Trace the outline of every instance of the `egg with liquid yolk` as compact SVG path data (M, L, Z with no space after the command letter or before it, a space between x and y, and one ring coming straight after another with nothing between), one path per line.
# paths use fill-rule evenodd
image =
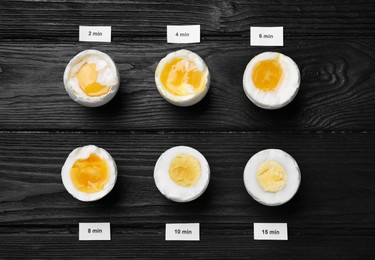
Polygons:
M290 58L280 53L274 52L265 52L256 56L248 63L243 76L243 88L248 98L256 105L262 108L269 109L277 109L285 106L291 102L298 93L300 82L300 74L297 64Z
M210 169L207 161L203 155L200 152L193 148L185 146L176 146L164 152L157 161L154 170L154 181L159 191L167 198L176 202L188 202L197 198L203 194L208 185L210 177Z
M193 52L186 50L178 50L180 51L173 52L169 54L160 61L155 72L155 78L156 86L160 94L169 102L178 106L189 106L197 103L204 98L208 91L210 84L210 74L206 64L201 57Z
M269 206L274 206L281 205L289 201L296 193L300 185L301 177L300 170L294 158L284 151L277 149L268 149L259 152L250 158L244 170L244 181L245 187L249 194L257 201L262 204Z
M95 201L107 195L112 189L117 179L117 167L114 160L110 154L103 149L93 145L89 145L83 147L77 148L71 152L65 162L61 172L63 184L69 193L78 200L85 201Z
M113 60L105 53L95 50L85 50L74 57L67 66L64 73L64 82L65 88L71 98L78 103L84 106L91 107L101 106L109 102L117 93L119 86L119 76L117 68Z

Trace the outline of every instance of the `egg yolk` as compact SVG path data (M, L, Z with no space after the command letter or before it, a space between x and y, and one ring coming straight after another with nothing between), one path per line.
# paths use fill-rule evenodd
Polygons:
M278 85L283 74L283 71L280 64L277 60L273 60L271 59L269 60L263 60L259 62L254 66L252 74L252 79L255 86L257 88L263 91L267 91L274 90Z
M186 154L179 154L173 159L170 165L169 170L169 175L172 180L177 184L184 187L189 187L195 185L199 179L201 174L201 166L199 160L193 156Z
M164 87L171 93L177 96L185 96L191 94L196 93L202 90L206 84L207 79L206 75L197 69L196 64L188 60L181 58L175 58L170 62L165 65L161 73L160 80Z
M257 181L264 191L269 192L277 192L284 188L286 181L287 178L285 170L283 166L279 163L275 161L271 160L267 160L261 164L260 165L257 170Z
M91 153L89 157L85 159L80 159L76 160L71 169L70 173L73 184L79 191L87 193L93 193L102 190L109 179L109 170L108 163L96 154Z
M85 63L80 69L76 75L77 78L81 89L89 96L91 97L95 97L104 95L108 93L110 88L108 86L104 86L100 84L97 82L98 74L99 74L97 70L96 69L96 64L94 63Z

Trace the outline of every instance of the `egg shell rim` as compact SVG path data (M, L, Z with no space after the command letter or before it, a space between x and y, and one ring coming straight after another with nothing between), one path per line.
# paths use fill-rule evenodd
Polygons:
M175 51L170 53L160 60L155 70L155 84L159 93L165 100L174 105L182 107L192 106L200 102L207 94L210 87L211 79L210 72L207 65L201 57L197 54L189 50L183 49L179 49L181 50ZM160 80L160 74L163 66L164 67L169 60L168 55L174 55L177 57L185 57L190 55L194 57L195 60L199 60L203 65L206 72L206 84L203 91L196 93L184 96L178 96L171 93L164 87Z
M301 176L301 172L299 167L296 161L291 155L284 151L280 149L272 148L268 148L270 149L265 149L258 152L251 157L246 164L244 170L243 176L243 180L245 188L248 193L254 200L263 205L268 206L274 207L275 206L279 206L285 204L294 198L294 197L298 191L301 184L302 177ZM251 162L255 157L260 155L261 153L265 153L269 151L270 150L271 150L283 153L287 157L295 164L296 173L297 173L298 184L290 198L282 202L278 203L267 203L263 201L252 193L245 180L246 175L248 175L246 169L250 166ZM278 163L280 163L285 167L281 162Z
M301 78L301 76L299 68L297 64L290 57L279 52L263 52L255 56L250 60L245 69L243 76L243 88L246 95L251 102L257 106L264 109L270 110L274 110L279 109L286 106L294 100L298 93L300 88ZM297 73L298 75L297 86L292 96L291 96L284 102L280 104L274 105L266 104L262 102L255 99L252 95L248 89L250 88L250 81L252 81L250 67L254 65L254 60L260 56L266 55L267 54L278 54L280 55L288 61ZM257 62L264 60L262 59ZM248 80L249 77L251 80Z
M208 186L210 182L211 174L209 164L204 155L194 148L187 146L177 146L170 148L162 153L159 157L154 167L154 181L157 188L162 195L166 198L172 201L180 203L185 203L190 202L200 197L206 191ZM165 157L170 154L172 155L175 153L177 154L186 153L196 157L197 154L200 158L197 158L201 164L203 160L204 165L201 165L201 169L203 173L203 168L207 169L207 179L201 188L201 190L196 194L187 199L180 199L172 197L168 194L164 193L159 185L158 179L157 175L160 170L160 165ZM186 188L172 182L173 180L170 181L176 186L175 187L179 189L183 189ZM184 152L180 152L174 151L181 149L185 150ZM171 157L168 161L172 161L175 156ZM194 152L192 153L186 152L186 149ZM165 174L169 176L168 169ZM170 165L170 162L167 164Z
M80 201L85 202L91 202L100 200L111 192L117 182L118 174L117 164L111 155L104 149L100 147L93 145L85 145L87 146L78 147L73 150L68 156L63 165L61 172L62 181L65 188L71 196ZM97 149L108 156L107 163L113 167L113 174L111 174L110 178L103 189L97 192L91 193L86 193L78 190L74 185L71 180L70 173L71 168L75 161L79 159L84 159L84 157L75 158L76 153L80 151L77 150L88 148L89 147L93 147ZM93 198L82 198L88 195L94 195ZM99 196L94 196L96 195L100 192ZM73 164L69 163L73 160Z
M83 51L82 51L72 58L68 64L65 69L63 78L64 84L65 89L72 100L81 105L87 107L99 107L105 105L113 99L117 93L120 85L120 77L118 69L116 64L112 58L108 54L98 50L92 49L88 49ZM84 57L91 55L96 55L104 57L108 63L110 63L116 69L117 83L112 85L110 91L106 94L98 97L82 96L76 94L72 88L68 86L69 76L70 71L73 66L79 63Z

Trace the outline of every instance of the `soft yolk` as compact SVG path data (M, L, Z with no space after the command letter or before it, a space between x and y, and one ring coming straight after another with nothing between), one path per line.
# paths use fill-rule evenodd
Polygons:
M80 159L76 160L70 172L71 178L74 185L79 191L87 193L93 193L102 190L109 179L109 170L108 163L96 154L91 153L89 157L85 159Z
M277 60L264 60L259 62L254 66L252 74L252 79L255 86L257 88L264 91L268 91L273 90L278 86L279 82L282 77L283 71L280 64Z
M170 62L165 65L161 73L160 80L164 87L171 93L178 96L185 96L191 94L196 93L202 90L206 84L207 78L204 73L198 70L194 62L181 58L175 58Z
M200 163L198 159L188 154L178 154L172 161L169 168L169 175L173 181L177 184L181 186L188 187L195 185L199 179L201 174L201 167Z
M287 177L286 174L284 167L279 163L275 161L271 160L268 160L264 162L258 167L257 174L257 181L264 191L269 192L277 192L281 190L285 186Z
M104 95L108 93L110 88L108 86L104 86L100 84L97 82L98 74L95 63L85 63L80 69L77 74L76 76L79 82L80 87L88 96L95 97Z

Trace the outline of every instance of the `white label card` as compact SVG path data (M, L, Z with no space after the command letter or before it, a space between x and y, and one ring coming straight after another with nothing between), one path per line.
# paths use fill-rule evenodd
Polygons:
M199 43L200 41L200 25L167 25L167 42L170 43Z
M284 45L283 36L283 27L250 27L250 45L253 46L282 46Z
M111 236L110 223L79 223L79 240L111 240Z
M111 42L111 26L79 26L79 41L88 42Z
M189 241L199 241L200 239L200 224L198 223L178 223L174 224L166 224L165 236L165 240L170 240Z
M254 240L288 240L288 236L287 223L254 223Z

